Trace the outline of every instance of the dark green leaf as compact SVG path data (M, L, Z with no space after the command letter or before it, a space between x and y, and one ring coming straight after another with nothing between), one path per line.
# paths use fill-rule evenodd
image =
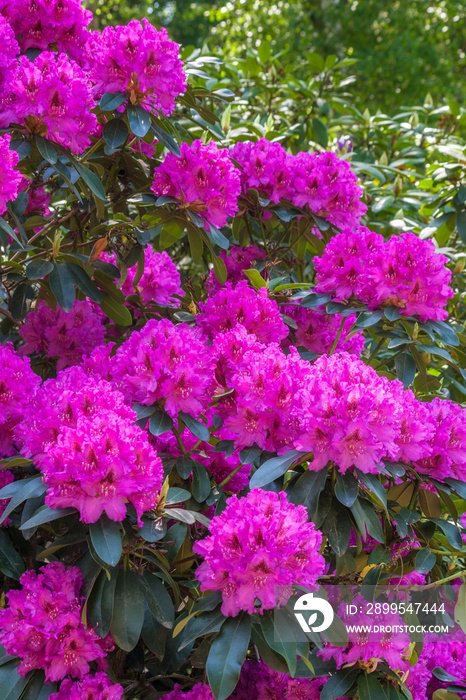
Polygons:
M113 614L114 598L117 574L116 570L113 572L109 581L106 571L101 571L93 587L88 600L88 611L89 617L92 627L96 628L96 631L102 639L108 634Z
M322 528L329 541L330 544L338 556L343 556L347 549L352 529L352 523L345 508L343 508L336 502L334 502L323 522Z
M91 300L97 303L101 303L102 296L101 292L94 284L89 276L82 267L74 263L66 263L71 277L76 287Z
M426 574L432 569L436 562L436 556L431 552L427 549L421 549L417 554L415 560L415 567L416 571L422 574Z
M158 541L164 537L166 533L167 529L167 525L165 520L160 517L156 519L147 519L143 517L142 519L143 525L139 531L142 538L146 541L152 543Z
M250 639L251 623L248 615L243 613L233 618L227 618L211 647L206 665L206 671L210 687L216 700L226 700L236 687L240 674L242 665L245 659Z
M349 507L353 504L357 497L359 488L358 482L350 472L343 474L337 471L336 478L335 495L342 504Z
M458 527L455 525L439 518L428 518L433 522L442 530L449 543L456 548L460 550L462 548L463 544L461 536Z
M152 123L150 129L160 143L169 151L176 156L180 156L181 154L178 144L174 141L172 137L168 134L160 127Z
M173 508L169 507L166 511L166 517L170 518L175 519L184 523L189 524L194 524L196 520L195 514L189 511L183 509Z
M208 428L202 423L198 421L188 414L180 411L179 416L183 422L190 432L201 440L207 442L210 440L210 434Z
M26 276L31 280L35 280L42 279L53 271L53 263L46 260L38 259L29 263L26 267Z
M18 238L15 232L11 227L4 219L0 217L0 228L7 234L12 237L13 240L22 248L24 247L22 243Z
M0 571L5 575L15 580L19 580L20 576L25 572L25 566L22 557L18 554L6 533L6 532L0 529Z
M118 325L127 327L131 325L133 320L130 311L125 305L120 303L107 293L102 293L102 297L100 303L100 307L107 316Z
M129 132L126 124L122 119L118 118L106 122L103 128L103 137L106 143L112 150L120 147L125 141Z
M158 436L167 432L173 429L173 421L169 415L162 410L156 409L154 413L153 413L149 422L149 431L153 436Z
M369 311L361 313L357 318L356 327L361 328L365 328L370 327L377 324L384 314L384 310L376 310L374 311Z
M414 359L411 354L403 353L395 357L395 368L398 379L402 382L405 388L411 385L414 380L416 369L416 364Z
M21 696L21 700L47 700L51 694L57 692L57 683L49 683L45 684L45 675L43 671L35 671L32 675L28 676L28 683L27 687Z
M12 298L10 308L12 316L16 321L20 321L24 319L28 312L28 300L34 297L34 293L29 285L25 283L21 283L15 288Z
M333 675L329 679L325 684L320 695L321 700L337 700L345 695L345 694L351 687L355 681L358 674L359 670L352 667L348 668L344 668L339 670Z
M296 505L305 505L308 509L311 516L313 515L316 508L318 499L320 494L325 487L328 471L326 467L316 472L316 471L307 470L293 483L288 490L288 499Z
M120 276L120 272L116 266L110 263L100 260L95 260L93 263L93 267L97 270L115 279L119 279L121 275Z
M193 471L192 492L195 499L200 503L206 500L211 490L210 478L208 473L204 466L194 461L193 467Z
M328 134L327 129L324 123L320 119L316 118L312 118L312 123L313 129L316 135L317 140L319 144L325 147L328 145Z
M0 490L0 499L11 499L2 512L0 516L0 524L22 503L28 499L40 496L45 492L47 488L40 477L13 482Z
M132 650L136 645L139 639L144 619L144 599L142 589L137 576L133 572L122 569L118 571L115 589L113 612L112 621L110 627L110 631L118 646L127 652Z
M211 223L209 223L209 230L208 234L216 245L225 250L229 248L229 241L223 233L216 227Z
M37 147L42 157L48 162L54 166L57 162L59 157L59 153L53 144L49 141L45 139L40 135L36 134L35 138Z
M296 642L290 640L294 637L286 637L286 641L281 639L280 630L280 626L274 625L273 616L267 613L261 617L260 622L264 638L270 648L282 656L286 661L290 675L294 678L296 672L297 660L297 649ZM289 633L289 627L285 630Z
M30 528L62 518L71 514L76 514L77 512L75 508L55 509L50 508L45 505L38 510L34 516L21 525L20 530L26 530Z
M55 263L49 279L51 289L60 307L66 312L70 311L72 309L75 299L75 291L74 282L67 265L65 264Z
M190 456L186 455L182 455L177 459L176 464L176 468L179 475L182 479L188 479L191 475L195 462Z
M127 113L129 124L133 134L138 137L142 138L147 134L151 127L151 118L149 113L140 105L134 105L130 104L127 109Z
M98 521L91 524L89 530L91 542L94 547L95 551L102 561L113 567L117 565L120 560L122 549L120 527L119 523L109 519L106 514L102 514Z
M101 181L97 175L92 171L77 161L74 161L73 163L80 176L96 197L104 202L106 198L104 187Z
M0 684L2 700L19 700L20 697L28 682L26 678L21 677L18 673L19 659L13 659L0 666Z
M186 647L190 642L194 641L199 637L203 637L208 634L219 631L225 620L225 616L218 610L217 611L207 612L197 617L193 617L188 623L185 629L179 649L180 650Z
M451 486L456 493L466 500L466 482L451 478L448 478L444 481Z
M294 450L281 456L270 459L263 463L256 472L255 472L250 481L250 488L260 488L270 483L281 476L287 471L291 464L293 464L302 453L298 451Z
M239 456L241 464L251 464L259 457L262 452L262 448L258 447L256 443L254 443L253 446L244 448L240 451Z
M386 490L374 474L366 474L356 469L359 480L366 486L369 491L375 495L384 506L388 505L387 504L387 494Z
M140 579L144 597L151 613L160 624L167 629L171 629L173 625L175 613L174 606L171 598L163 584L158 577L153 574L146 572Z
M182 488L176 487L170 487L167 494L165 502L170 504L174 504L187 501L191 495L188 491Z
M384 309L384 312L386 319L392 322L395 321L400 318L400 308L399 308L395 306L388 306L388 307Z
M460 237L463 243L466 243L466 211L460 211L456 216L456 225L459 237Z
M379 681L374 675L365 673L359 676L357 683L359 698L361 700L388 700L384 690Z
M117 92L113 93L107 92L102 97L100 101L100 108L104 111L114 111L124 103L128 98L127 94L121 92Z

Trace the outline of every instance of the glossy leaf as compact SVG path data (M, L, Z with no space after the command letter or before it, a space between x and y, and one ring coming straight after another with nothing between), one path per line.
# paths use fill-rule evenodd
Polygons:
M120 559L122 552L122 548L120 527L119 523L109 519L106 514L102 514L97 522L91 524L89 528L90 538L97 555L107 564L111 566L116 566Z
M129 653L136 645L139 639L144 619L144 601L142 589L139 580L135 573L121 569L118 571L115 589L112 621L110 627L110 631L118 646Z
M251 628L250 617L244 613L232 618L227 618L219 633L213 642L207 659L206 670L210 687L216 700L225 700L230 696L237 684L240 674L242 665L245 659L249 643Z

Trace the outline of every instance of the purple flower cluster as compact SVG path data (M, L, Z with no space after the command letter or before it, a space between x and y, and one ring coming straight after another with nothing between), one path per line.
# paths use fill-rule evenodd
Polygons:
M40 385L40 379L31 368L29 359L21 357L14 349L12 343L7 343L0 347L0 457L10 456L15 453L15 442L14 430L18 423L23 420L25 416L29 411L29 403Z
M294 331L293 344L298 347L302 347L311 352L319 354L328 353L333 347L337 340L334 350L347 352L359 356L364 348L364 335L361 331L349 336L353 325L357 319L353 313L345 318L338 314L326 314L324 309L310 309L297 305L287 305L280 308L283 312L296 323L298 329ZM344 326L340 332L342 322Z
M105 337L104 316L96 304L86 301L75 301L72 310L67 313L58 307L54 311L46 302L41 301L34 311L29 312L19 332L24 341L24 345L20 349L23 354L39 354L49 358L57 358L57 370L80 363L83 357L91 354L94 348L103 344Z
M313 153L300 152L296 155L289 155L281 145L262 138L255 143L249 142L235 144L231 151L232 158L242 167L241 182L243 192L246 196L249 189L256 189L262 197L276 203L282 200L286 200L299 207L306 208L311 212L327 219L334 225L341 228L345 226L356 227L367 208L360 200L363 192L348 162L340 159L333 152Z
M135 19L125 26L105 27L102 33L94 32L90 37L88 47L90 74L94 84L94 94L100 98L104 92L127 92L132 104L141 104L148 109L158 111L167 117L174 111L176 98L186 91L187 81L179 55L179 45L169 39L165 27L158 30L144 18L141 22Z
M213 141L205 145L200 140L196 140L190 145L181 143L181 156L168 154L162 164L155 169L152 190L156 196L169 196L177 198L181 208L188 209L201 216L207 224L212 224L219 228L226 223L228 216L232 216L238 209L237 199L240 193L239 171L232 165L227 149L219 149Z
M105 673L100 672L94 675L87 675L78 681L73 681L67 678L61 683L59 691L49 696L49 700L123 700L123 689L121 685L117 684L113 684Z
M466 409L455 403L446 399L434 398L431 402L423 404L424 412L419 423L424 425L424 431L428 425L421 450L411 458L415 461L415 469L421 473L429 475L434 478L442 480L449 477L466 481ZM416 425L417 430L421 427Z
M11 75L5 91L0 100L0 126L5 127L14 122L26 126L30 132L38 134L69 148L76 153L81 153L90 143L89 134L95 129L97 122L96 116L90 111L94 106L90 83L84 71L64 53L57 54L43 50L32 63L26 56L22 56L16 69Z
M202 590L221 591L223 600L222 613L227 616L235 616L242 610L252 613L271 609L286 602L291 594L293 584L301 584L312 588L324 569L324 560L319 551L323 537L308 520L306 508L289 503L285 493L278 494L255 489L244 498L230 497L223 512L211 520L210 536L194 544L193 550L205 558L196 573Z
M22 180L22 176L15 168L18 162L19 158L17 153L10 149L10 144L11 138L9 134L5 134L4 136L0 136L0 215L4 214L7 210L7 202L15 200L18 194Z
M253 268L258 261L265 259L265 251L260 249L256 245L252 245L245 248L238 246L232 246L228 251L220 250L220 258L224 261L227 272L227 277L226 281L235 287L237 283L246 279L243 270ZM206 282L206 289L210 296L220 290L223 286L218 281L212 269Z
M101 639L92 628L86 627L82 621L82 602L79 595L82 584L81 571L76 567L66 568L61 562L53 562L41 568L39 575L31 569L20 577L21 589L7 592L8 607L0 610L0 641L7 653L19 657L21 661L18 670L20 675L25 676L34 669L44 669L46 681L58 681L68 676L80 678L89 672L89 664L96 660L101 669L106 669L105 655L113 646L111 639Z
M151 405L158 401L173 418L182 410L196 417L208 406L210 398L209 389L213 382L212 360L210 351L200 332L185 324L175 325L168 320L152 320L148 321L140 331L133 332L117 351L113 361L112 374L116 385L123 393L129 402Z
M449 312L444 308L454 291L450 288L451 273L446 267L447 258L437 252L432 240L422 240L412 233L405 233L385 241L381 236L361 227L353 231L348 228L333 238L327 246L321 258L315 260L316 280L316 291L333 294L335 300L342 301L355 298L364 303L371 309L393 305L398 307L405 315L418 315L423 321L430 320L436 321L445 319Z
M7 84L7 81L11 79L11 72L15 69L17 61L16 57L19 53L20 49L13 30L8 22L2 14L0 14L0 36L2 44L2 50L0 58L0 79L2 80L2 84ZM9 3L10 7L13 3Z
M139 523L143 512L155 507L162 482L162 464L155 451L148 441L147 434L135 425L136 413L124 404L124 398L108 382L87 376L79 366L60 372L57 379L46 380L31 407L31 411L17 431L24 444L22 454L33 457L48 487L45 498L46 504L53 508L78 508L82 522L93 523L105 512L110 519L120 521L125 518L128 501L135 507Z
M197 319L198 324L208 337L212 338L221 333L225 333L241 326L245 328L247 332L255 335L260 343L281 342L288 334L288 328L282 320L277 303L268 298L268 290L264 287L257 291L249 286L247 280L238 283L234 288L228 283L204 303L199 304L201 312Z

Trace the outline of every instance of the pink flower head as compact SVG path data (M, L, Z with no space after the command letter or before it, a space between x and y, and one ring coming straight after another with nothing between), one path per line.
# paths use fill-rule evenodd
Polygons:
M0 490L6 486L14 481L14 476L12 472L8 470L0 470ZM10 500L9 498L5 499L0 499L0 518L4 511ZM1 528L11 523L11 519L7 517L3 521L0 525Z
M0 346L0 457L13 455L15 451L15 441L13 433L16 426L25 416L29 411L28 405L40 385L40 379L31 368L29 359L21 357L15 350L11 343Z
M285 149L278 143L273 143L264 138L260 138L256 143L250 142L238 142L231 150L231 158L241 166L240 174L242 191L246 195L249 189L256 189L262 197L277 203L283 199L291 199L293 192L292 184L293 180L292 162L288 160Z
M445 399L435 398L430 402L422 404L426 412L425 425L434 426L427 436L429 441L422 455L416 455L415 470L439 480L451 477L462 481L466 480L466 409L455 403Z
M347 353L340 353L328 357L324 355L314 363L311 381L307 385L301 418L302 433L295 443L296 449L315 453L311 466L312 470L319 470L332 459L343 473L353 465L365 472L380 473L379 464L384 457L395 458L398 449L395 442L400 426L399 408L388 379L380 376L370 367Z
M4 136L0 136L0 215L4 214L7 210L7 203L16 199L19 191L22 178L21 174L15 168L19 159L18 155L15 151L10 149L10 144L11 138L9 134L5 134Z
M288 334L288 328L282 320L277 303L268 298L268 290L264 287L257 291L250 287L246 280L237 284L235 288L229 283L205 302L199 304L201 312L197 319L198 324L209 338L214 338L217 334L227 332L240 325L244 326L248 333L254 334L259 341L265 343L282 341Z
M230 282L233 287L240 282L246 280L242 270L253 268L258 260L265 260L265 251L260 249L256 245L252 245L245 248L238 246L231 247L228 251L220 251L220 257L225 263L227 271L227 277L226 282ZM209 295L212 295L223 287L218 281L213 270L211 270L206 283L206 288Z
M295 321L298 327L294 334L294 345L318 354L327 353L332 349L343 320L344 322L343 328L338 341L335 350L347 352L359 356L364 348L364 335L361 331L348 338L350 330L357 318L353 313L344 319L340 314L326 314L323 308L310 309L297 305L295 306L285 306L281 307L282 312ZM284 342L290 343L290 340Z
M0 78L2 79L2 83L6 84L6 81L10 79L12 70L14 70L16 66L17 60L16 58L20 51L19 45L16 40L14 32L9 23L1 13L0 16L0 33L2 49L0 57Z
M173 691L164 696L164 700L214 700L214 696L208 685L198 683L192 687L192 689L186 692L183 692L180 685L176 684Z
M80 678L89 672L89 663L96 660L104 668L106 652L109 648L109 639L102 640L91 627L85 627L82 621L82 602L79 595L82 584L81 571L76 567L67 568L60 562L54 562L42 567L39 574L30 569L20 577L21 589L7 592L8 607L0 610L0 640L8 654L16 655L22 660L17 671L23 677L35 669L44 669L46 681L58 681L69 675Z
M135 507L139 523L143 512L155 507L163 478L161 461L148 441L147 436L135 423L136 414L124 404L122 395L104 380L88 376L80 368L74 367L59 373L57 379L45 381L31 410L31 414L17 430L24 443L23 454L32 455L48 487L45 499L46 504L54 508L78 508L82 522L93 523L105 512L111 520L120 521L125 518L127 501Z
M88 57L91 77L94 83L94 93L97 98L108 92L127 92L132 103L140 103L150 111L155 110L168 117L174 110L176 98L186 91L187 81L179 54L179 45L169 39L165 27L158 30L144 18L141 22L133 19L125 26L105 27L101 34L94 32L89 40Z
M92 21L92 12L84 8L81 0L15 0L14 7L9 19L23 52L30 48L41 49L46 49L56 44L59 50L64 52L69 51L77 61L87 39L86 27Z
M199 330L182 323L177 326L165 319L158 321L151 318L140 331L133 332L117 351L114 360L113 376L116 384L128 401L151 405L157 401L163 402L165 410L174 418L181 410L196 417L207 407L210 400L210 388L213 382L212 360L210 351Z
M179 199L181 208L188 208L197 213L208 223L220 228L226 223L228 216L232 216L238 209L237 199L240 193L239 171L235 168L229 157L227 149L221 149L213 142L204 145L201 140L195 140L192 144L182 143L180 157L169 153L162 164L155 169L153 183L151 188L156 196L168 195Z
M73 681L67 678L61 683L59 691L49 696L49 700L123 700L123 690L121 684L113 684L105 673L101 672L92 675L85 675L78 681Z
M43 50L32 63L25 55L21 57L14 76L8 83L8 88L0 102L0 126L5 127L14 122L26 125L31 132L37 133L57 143L70 148L75 153L80 153L86 149L90 143L89 135L95 128L98 119L91 112L94 106L89 80L83 70L64 53L57 54Z
M42 354L46 357L57 358L57 369L60 370L66 367L80 363L83 357L90 355L93 350L104 342L105 335L104 316L97 305L91 302L76 300L70 312L65 312L59 306L55 311L44 301L40 302L34 311L29 312L19 332L25 343L20 349L23 354Z
M285 493L278 494L255 489L244 498L230 497L224 512L212 519L210 526L211 535L194 544L193 551L204 557L204 561L197 570L196 575L201 584L201 590L221 591L223 599L222 613L227 616L235 616L242 610L252 613L267 610L286 603L295 584L313 587L324 570L324 560L319 551L322 540L321 534L308 520L306 508L289 503ZM256 599L261 602L256 608Z

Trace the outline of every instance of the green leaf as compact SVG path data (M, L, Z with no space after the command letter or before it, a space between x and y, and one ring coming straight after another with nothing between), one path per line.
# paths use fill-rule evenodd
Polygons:
M463 243L466 243L466 211L460 211L456 216L456 225L459 236Z
M133 321L132 316L129 310L125 305L118 302L111 296L106 293L102 293L102 297L100 303L100 307L107 316L118 325L123 326L130 326Z
M11 499L4 509L0 517L0 524L22 503L28 499L40 496L45 492L47 488L40 477L13 482L0 490L0 499Z
M109 519L106 514L102 514L98 521L90 525L89 530L91 541L96 553L102 561L111 566L116 566L120 560L122 552L121 536L119 523Z
M262 448L258 447L256 443L254 443L253 446L244 448L240 451L239 456L241 464L247 465L251 464L259 457L262 452Z
M225 284L227 277L227 272L225 262L220 258L211 250L211 254L214 271L216 277L220 284Z
M168 134L159 126L152 123L150 129L160 143L170 152L176 156L180 156L181 152L178 145L169 134Z
M28 679L21 677L18 673L19 659L13 659L0 666L0 683L2 700L19 700L20 697L28 682Z
M157 409L153 413L150 419L149 424L149 431L152 435L157 436L173 430L173 421L169 415L162 410Z
M73 159L73 164L81 177L86 184L90 189L93 194L99 199L103 201L107 200L103 184L97 175L89 169L77 161Z
M358 482L350 472L343 474L337 471L336 478L335 495L342 505L349 507L354 503L358 495L359 487Z
M352 667L348 668L344 668L339 670L333 675L329 679L325 684L320 695L321 700L337 700L345 695L345 694L351 687L355 681L358 674L359 670Z
M327 467L317 471L308 470L295 481L291 485L287 490L289 500L296 505L303 505L307 507L311 516L314 514L320 494L325 487L328 473Z
M463 543L458 527L455 525L439 518L432 518L428 518L437 525L443 532L449 543L457 549L460 550L462 549Z
M260 623L264 637L269 647L283 657L286 661L290 675L294 677L296 672L297 662L297 649L296 642L290 641L293 637L288 638L285 640L281 639L279 626L275 626L272 614L265 613L261 618Z
M317 140L319 144L325 147L328 145L328 134L327 129L324 123L320 119L316 118L312 118L312 123L313 129L316 135Z
M411 385L414 380L416 369L416 364L414 359L411 354L406 352L395 357L395 368L397 377L402 383L405 388Z
M35 280L42 279L46 276L51 273L54 267L52 262L45 260L38 259L33 261L26 266L26 276L31 280Z
M209 684L216 700L226 700L235 689L240 675L242 665L245 659L250 639L251 623L248 615L243 613L233 618L227 618L217 636L212 644L206 664L206 670Z
M250 488L261 488L283 475L302 453L298 451L293 450L281 456L272 458L263 463L253 475L250 481Z
M44 504L34 515L34 516L21 525L20 530L24 530L65 517L71 514L77 514L77 510L75 508L55 509L50 508Z
M15 549L12 543L4 530L0 529L0 571L6 576L15 580L18 580L25 570L25 566L22 558Z
M181 650L199 637L203 637L214 632L218 632L225 621L225 617L218 609L192 618L187 624L182 637L182 641L178 649Z
M103 128L103 137L107 146L113 150L118 148L124 144L129 133L126 123L121 118L117 118L106 122Z
M23 244L17 236L15 232L7 222L1 217L0 218L0 229L13 238L14 241L22 248L24 248ZM6 248L6 243L5 246Z
M371 209L373 213L378 213L383 210L390 207L395 201L395 197L392 195L387 195L389 196L384 196L380 198L372 205Z
M143 594L150 612L161 625L170 630L173 626L175 615L174 604L168 592L161 581L156 575L147 572L139 579L142 587Z
M71 277L76 287L91 300L97 303L100 303L102 299L102 295L99 289L95 285L85 270L75 263L66 263Z
M379 681L373 674L363 674L359 676L357 683L359 698L361 700L388 700L384 690Z
M27 687L21 696L21 700L47 700L51 694L57 692L57 683L45 683L45 675L43 671L35 671L33 674L28 676L28 683Z
M128 98L127 94L121 92L117 92L113 93L107 92L102 97L100 101L100 109L104 111L114 111L124 103Z
M352 529L352 523L345 508L343 508L335 501L322 523L322 528L337 556L343 556L347 549Z
M415 560L415 567L416 571L422 574L426 574L432 569L436 562L436 556L431 552L427 549L421 549L417 554Z
M133 134L141 139L147 134L151 127L151 118L149 113L140 105L134 105L130 104L127 108L127 113L129 124Z
M359 470L355 470L360 481L366 486L369 491L374 494L383 505L385 508L387 504L387 494L386 490L374 474L365 474Z
M45 139L41 136L36 134L35 138L37 147L42 157L53 166L57 163L59 157L59 153L53 144L49 140Z
M108 577L107 572L102 570L92 588L88 601L88 611L90 623L94 627L101 638L103 638L108 634L113 614L114 601L114 597L117 575L117 571L113 571L110 580Z
M369 311L359 314L356 324L355 324L357 328L365 328L370 327L377 324L384 314L384 310L376 310L374 311Z
M72 308L75 300L75 289L73 279L66 264L55 263L49 279L51 289L59 305L65 312L69 312Z
M211 489L210 477L204 466L194 461L193 469L192 493L198 503L204 502L210 493Z
M202 423L198 421L188 414L180 411L179 416L183 422L190 432L201 440L207 442L210 440L210 434L208 428Z
M191 476L193 468L195 463L193 459L188 455L182 455L177 459L176 464L176 468L179 475L182 479L187 479Z
M165 536L167 529L166 520L161 517L154 519L147 519L143 517L142 519L143 525L139 530L140 536L146 541L152 543L160 540Z
M251 268L253 269L243 269L243 273L248 277L252 284L254 288L259 289L268 285L257 269Z
M28 300L34 297L34 293L31 289L29 285L25 283L21 283L15 288L12 298L10 307L11 313L15 321L20 321L24 319L28 312Z
M110 627L110 631L118 646L129 653L136 645L139 639L144 619L144 599L142 589L137 576L131 571L126 571L122 569L118 571L115 589L113 612L112 621Z
M211 223L209 223L209 229L208 234L211 238L213 242L222 249L227 250L229 247L229 241L226 237L221 231L221 230L216 227Z

